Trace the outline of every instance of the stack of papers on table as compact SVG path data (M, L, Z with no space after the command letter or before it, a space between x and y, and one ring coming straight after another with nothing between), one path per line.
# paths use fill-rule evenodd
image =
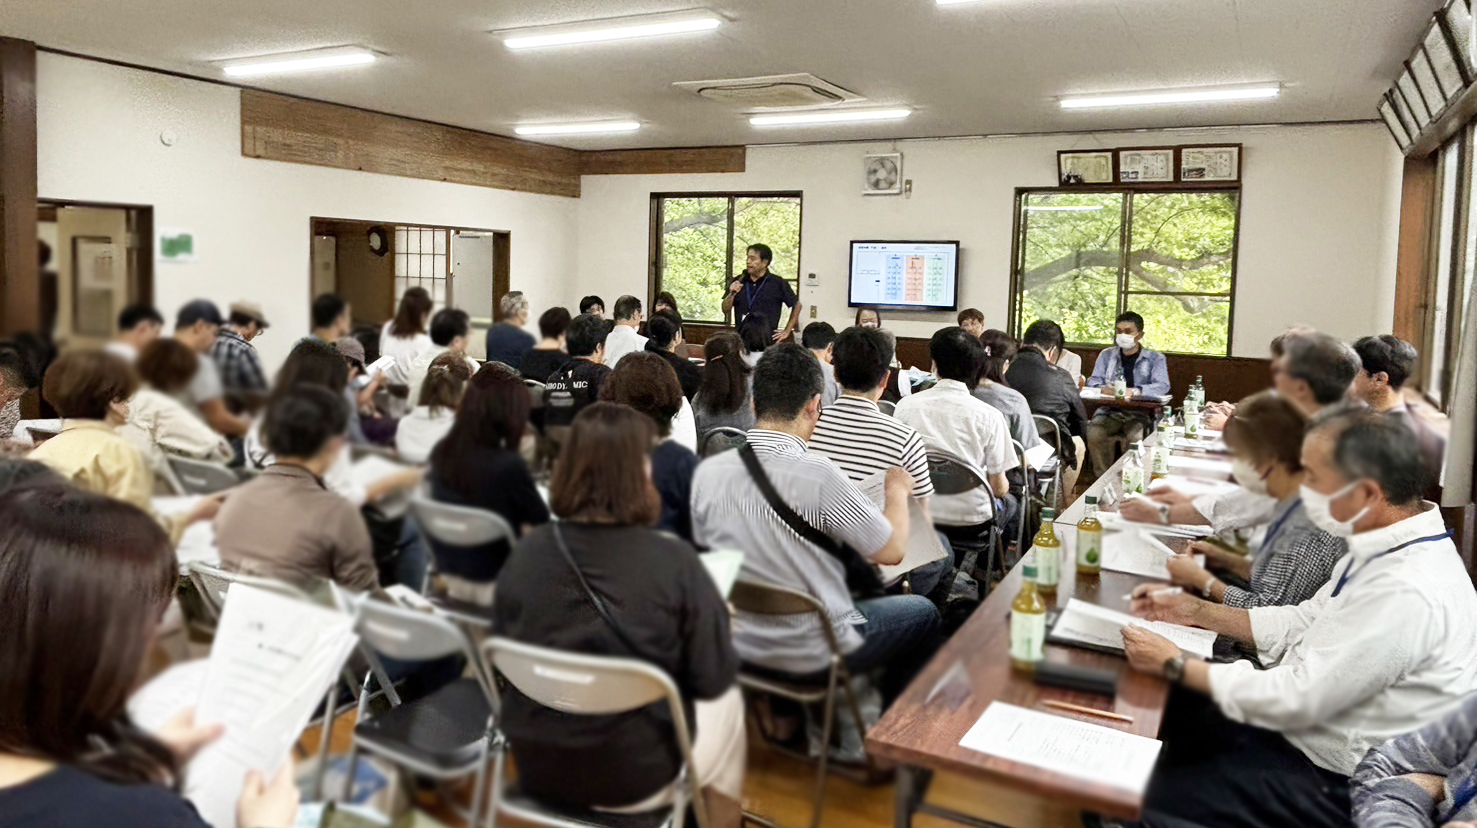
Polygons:
M1170 489L1194 497L1202 495L1217 495L1224 494L1240 489L1239 485L1233 482L1189 477L1171 474L1166 477L1152 481L1149 488L1152 492L1162 489Z
M1232 464L1228 461L1198 457L1188 457L1172 454L1169 459L1169 469L1185 472L1199 472L1203 474L1212 474L1230 476Z
M1212 534L1211 526L1205 525L1143 523L1127 520L1116 512L1099 512L1097 518L1106 530L1121 531L1142 531L1161 536L1199 538Z
M999 702L992 702L981 717L959 742L962 747L1066 776L1138 794L1145 791L1162 745L1160 741L1127 733L1108 727L1031 710Z
M1167 562L1174 552L1151 536L1138 531L1116 531L1104 533L1101 566L1106 570L1133 574L1165 581L1170 579ZM1196 563L1204 567L1204 555L1195 555Z
M1113 389L1109 386L1101 387L1085 387L1081 389L1080 394L1084 399L1106 401L1119 401ZM1138 394L1126 397L1124 401L1130 401L1168 403L1173 399L1171 395L1146 395Z
M1174 442L1175 450L1184 450L1223 454L1229 453L1229 449L1223 440L1206 438L1198 439L1191 439L1185 438Z
M1050 642L1061 644L1077 644L1092 648L1123 653L1122 628L1129 626L1138 626L1167 638L1185 652L1206 659L1211 657L1216 636L1215 632L1175 624L1137 619L1130 615L1076 599L1071 599L1047 637Z

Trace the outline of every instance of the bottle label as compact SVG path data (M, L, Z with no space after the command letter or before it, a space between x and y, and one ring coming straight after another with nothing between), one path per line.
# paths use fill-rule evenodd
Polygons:
M1060 580L1060 564L1061 552L1060 547L1037 546L1035 550L1038 572L1037 583L1043 587L1056 586Z
M1168 474L1169 470L1169 459L1170 453L1167 447L1160 446L1155 449L1153 457L1153 472L1157 475L1163 476Z
M1045 613L1023 613L1012 610L1010 628L1011 637L1010 656L1013 661L1028 663L1036 663L1043 660L1047 618Z
M1087 531L1079 530L1077 538L1077 546L1078 564L1092 568L1099 568L1101 561L1101 543L1102 533L1097 531Z

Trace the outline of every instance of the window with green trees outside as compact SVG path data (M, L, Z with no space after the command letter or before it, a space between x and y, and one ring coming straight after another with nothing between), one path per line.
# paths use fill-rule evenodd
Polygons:
M685 193L652 195L652 234L656 291L671 292L685 321L716 323L726 322L721 304L730 283L745 268L747 246L761 242L773 250L771 272L789 281L797 293L800 256L801 193Z
M1234 281L1240 190L1052 190L1019 190L1017 196L1016 258L1013 270L1014 330L1018 333L1037 318L1058 321L1069 343L1110 345L1116 316L1127 309L1146 318L1145 345L1159 351L1220 356L1229 355L1234 295Z

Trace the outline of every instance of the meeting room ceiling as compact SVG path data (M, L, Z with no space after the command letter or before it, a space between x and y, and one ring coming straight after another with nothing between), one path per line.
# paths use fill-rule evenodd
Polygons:
M374 65L247 81L260 88L502 134L521 124L636 119L643 128L630 134L538 139L579 148L667 147L1374 119L1376 105L1439 3L1434 0L988 0L944 7L931 0L357 0L148 0L0 0L0 35L32 40L45 47L220 80L218 61L352 43L384 54ZM915 112L900 122L754 128L742 109L701 99L674 82L806 72L866 97L868 105L907 106ZM509 51L489 31L694 8L712 9L728 21L713 32L520 52ZM1264 101L1107 110L1061 111L1056 100L1065 95L1271 81L1285 84L1281 97Z

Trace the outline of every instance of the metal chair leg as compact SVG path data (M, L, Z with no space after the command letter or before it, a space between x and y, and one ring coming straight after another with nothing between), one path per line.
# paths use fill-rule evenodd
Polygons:
M819 828L823 812L831 738L834 725L835 702L838 689L838 665L833 655L827 694L825 699L821 751L818 763L816 788L813 800L813 810L810 828Z

